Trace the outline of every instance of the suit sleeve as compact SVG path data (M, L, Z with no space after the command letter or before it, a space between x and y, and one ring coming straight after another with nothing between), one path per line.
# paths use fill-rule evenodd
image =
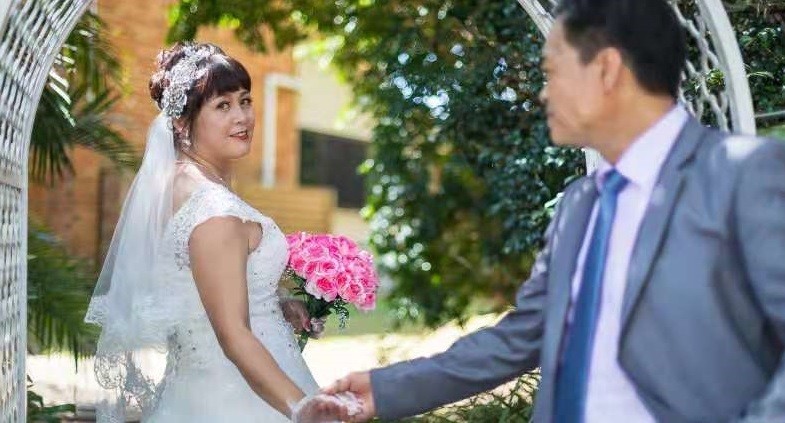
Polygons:
M742 259L755 296L781 344L785 344L785 261L782 256L785 252L785 143L767 142L746 160L740 172L735 199L735 222ZM785 422L785 356L783 356L775 373L761 397L749 404L741 421L748 422Z
M399 363L371 371L371 378L374 400L378 415L383 419L396 419L417 414L483 392L536 368L539 364L539 357L543 333L548 274L548 265L554 228L559 218L558 209L546 233L546 246L537 257L529 279L522 285L517 294L516 307L495 325L465 336L457 341L445 352L426 358L421 358Z

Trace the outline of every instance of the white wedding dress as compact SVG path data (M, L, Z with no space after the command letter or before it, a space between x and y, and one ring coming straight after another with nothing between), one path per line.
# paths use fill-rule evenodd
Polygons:
M221 185L204 181L189 197L176 212L166 226L156 274L167 282L162 301L170 314L174 309L177 314L174 328L169 335L166 369L162 380L155 390L153 405L146 413L144 421L173 423L224 422L256 422L263 423L288 422L289 420L254 393L233 363L226 358L218 342L201 301L190 269L188 243L191 234L196 226L215 216L234 216L243 220L259 223L262 229L262 237L256 249L248 255L247 276L250 322L253 333L270 352L282 370L307 394L318 393L318 388L300 352L290 324L284 320L277 293L279 282L288 260L287 241L276 224Z

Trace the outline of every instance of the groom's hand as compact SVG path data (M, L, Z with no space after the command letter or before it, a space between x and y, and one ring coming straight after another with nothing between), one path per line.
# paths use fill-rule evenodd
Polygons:
M352 373L336 381L331 385L323 389L323 392L327 394L338 394L344 392L351 392L361 401L362 411L352 416L350 422L361 422L368 421L376 415L375 404L374 404L370 373L366 372L358 372Z

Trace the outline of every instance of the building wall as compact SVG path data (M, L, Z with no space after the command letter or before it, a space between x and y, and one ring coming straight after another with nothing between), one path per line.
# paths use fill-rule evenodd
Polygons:
M51 187L32 185L30 191L30 214L47 224L65 243L72 253L99 262L111 237L127 187L132 177L131 172L118 173L106 160L87 150L77 149L72 156L76 173ZM125 0L98 0L97 12L107 25L111 40L124 68L125 93L110 117L116 127L142 153L148 126L158 112L148 93L148 80L154 68L156 54L163 47L167 28L167 11L175 0L148 0L143 4ZM251 51L235 40L230 30L210 28L199 32L196 40L216 43L246 66L252 78L252 90L256 111L256 127L251 154L238 163L234 183L239 188L257 183L261 176L263 120L263 92L265 76L271 72L294 74L295 66L290 50L262 55ZM276 179L279 186L297 186L299 172L299 140L297 118L297 94L282 90L278 92Z
M300 106L298 114L299 125L301 129L313 132L364 141L370 141L373 126L372 121L369 117L358 113L352 104L353 95L350 88L331 67L319 64L317 58L305 55L297 59L297 74L300 81Z

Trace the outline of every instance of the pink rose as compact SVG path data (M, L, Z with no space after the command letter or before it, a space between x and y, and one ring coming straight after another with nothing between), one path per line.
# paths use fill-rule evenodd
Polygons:
M357 306L360 310L365 311L369 311L375 309L376 303L376 292L366 292L364 297Z
M289 257L288 266L304 280L303 289L312 297L332 303L340 298L362 310L372 310L376 304L376 292L379 282L374 268L372 255L358 248L357 244L348 237L322 234L311 235L301 232L288 235L286 239L289 247Z
M304 232L299 232L297 233L290 234L286 236L287 243L290 250L296 250L300 249L303 243L307 239L307 234Z
M377 287L377 281L375 278L363 277L362 277L357 279L358 283L366 290L364 291L374 291Z
M327 258L315 262L317 266L316 269L316 274L323 277L334 278L336 274L340 271L340 262L333 258Z
M317 243L306 243L300 253L306 261L313 261L325 259L330 257L329 251L323 246Z
M316 245L318 245L326 249L329 249L329 247L332 243L331 237L329 235L319 234L318 235L314 235L310 238L310 242Z
M305 269L307 262L298 254L293 254L290 258L289 265L294 271L298 276L305 277L306 274Z
M297 249L295 250L290 250L289 255L289 261L300 259L304 259L302 256L302 250Z
M313 242L321 246L327 250L331 256L335 257L339 257L340 255L338 247L335 242L333 237L329 235L317 235L313 237Z
M354 241L344 236L340 235L333 238L334 245L335 245L339 254L344 257L355 257L358 253L358 247Z
M315 286L317 290L321 293L321 298L326 301L331 302L335 300L338 295L338 291L337 287L333 281L329 278L324 277L320 277L315 280Z
M306 279L310 280L314 280L320 276L319 271L319 266L320 262L313 260L311 261L307 261L303 269L303 274Z
M346 284L339 289L339 293L342 298L348 302L354 304L358 304L365 296L365 292L363 287L358 283L353 281L347 284Z
M339 290L343 289L346 286L354 281L354 277L350 273L346 271L341 271L335 275L335 283Z
M357 258L353 258L346 263L346 267L348 271L352 274L354 278L366 278L370 279L373 278L373 271L372 267L367 264L364 260Z
M339 258L337 246L333 243L331 238L327 236L321 235L313 236L310 243L307 247L314 252L321 248L321 257L323 258L330 257Z
M358 252L357 257L368 265L372 267L373 265L373 256L369 253L366 251L362 250Z

